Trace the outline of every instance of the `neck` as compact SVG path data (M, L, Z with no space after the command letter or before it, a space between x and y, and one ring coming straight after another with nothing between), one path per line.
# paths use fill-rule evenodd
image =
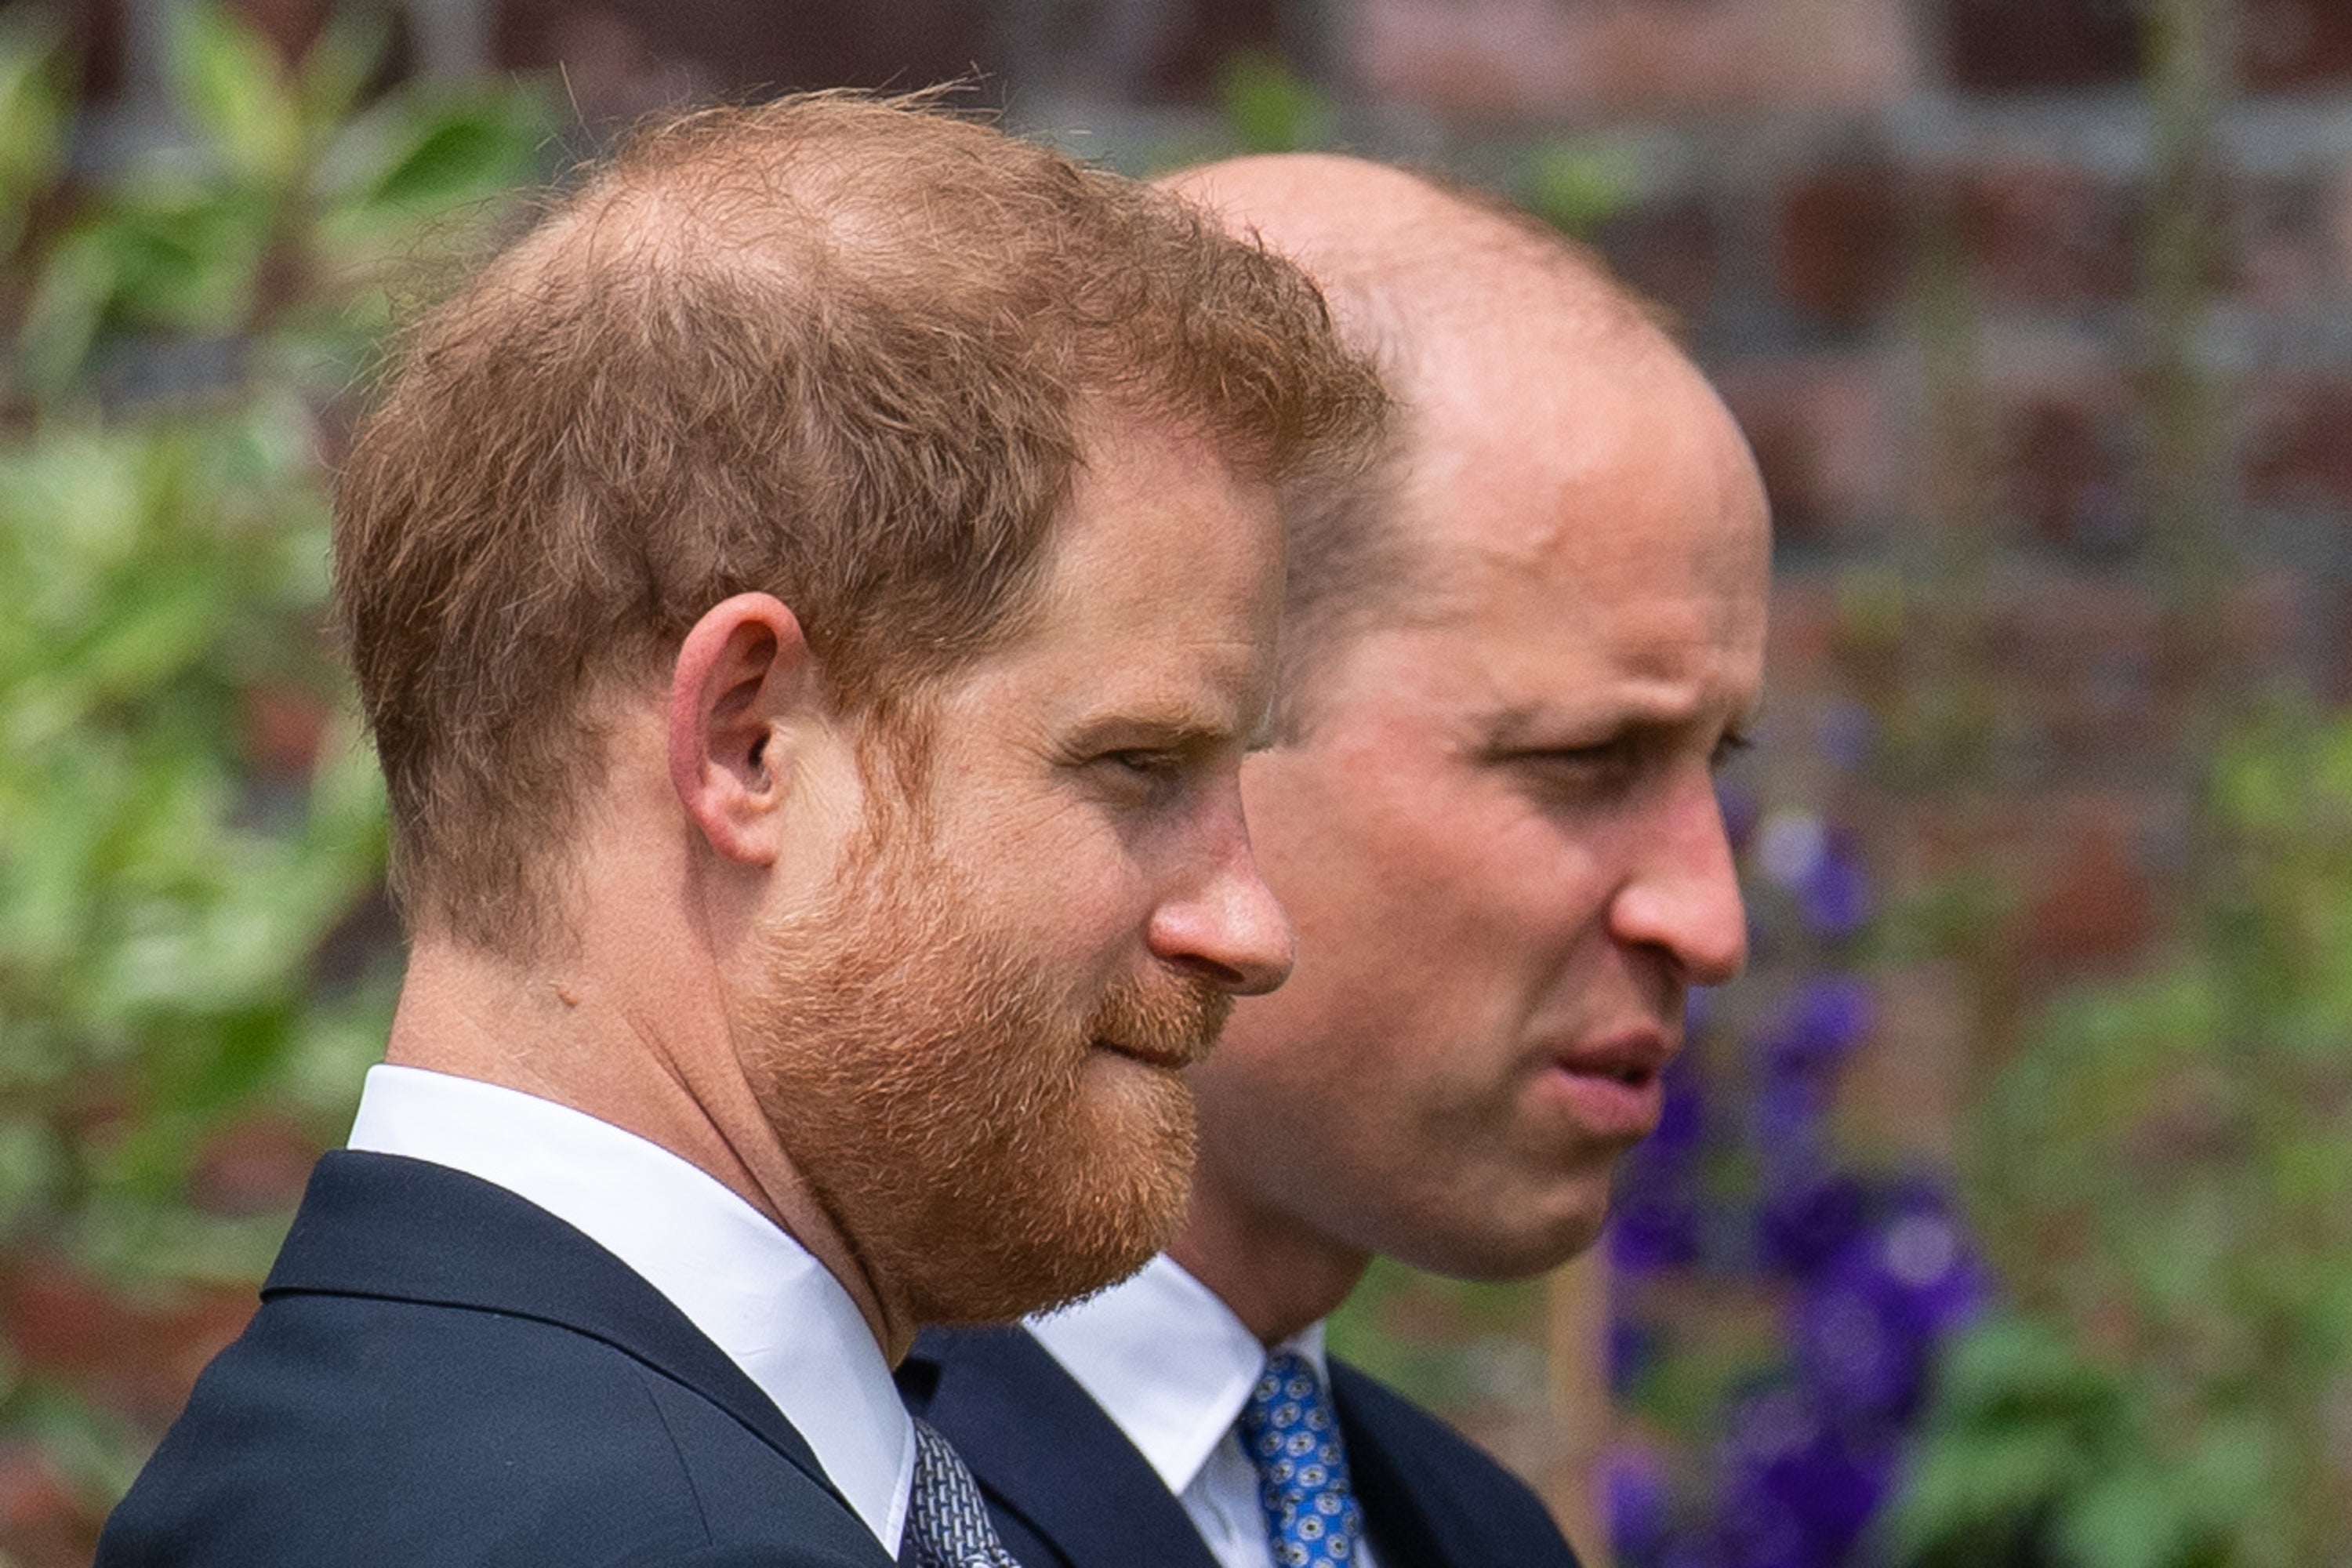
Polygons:
M570 1107L651 1142L707 1172L788 1233L834 1275L856 1304L887 1360L896 1364L911 1344L915 1328L906 1310L872 1279L848 1238L817 1198L769 1125L740 1066L726 1013L713 986L663 986L658 967L638 950L630 967L601 967L586 957L514 964L421 934L412 953L388 1043L385 1060L497 1084Z
M1370 1254L1335 1240L1297 1217L1253 1201L1222 1179L1206 1158L1196 1170L1190 1209L1182 1230L1169 1248L1170 1257L1220 1298L1261 1342L1270 1346L1289 1338L1333 1312L1353 1290L1370 1264Z

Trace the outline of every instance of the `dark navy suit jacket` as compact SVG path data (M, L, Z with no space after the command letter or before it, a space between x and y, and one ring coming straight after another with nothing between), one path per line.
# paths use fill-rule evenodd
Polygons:
M628 1564L730 1568L892 1568L892 1560L830 1485L806 1443L741 1371L643 1279L572 1227L499 1187L429 1163L341 1151L322 1158L249 1329L205 1372L186 1409L105 1528L98 1568L571 1568Z
M1106 1414L1034 1338L1020 1329L925 1332L898 1376L908 1405L947 1435L981 1482L1003 1540L1025 1568L1218 1568L1181 1505ZM1533 1492L1447 1426L1357 1369L1333 1361L1332 1391L1367 1531L1382 1568L1576 1568L1574 1554Z

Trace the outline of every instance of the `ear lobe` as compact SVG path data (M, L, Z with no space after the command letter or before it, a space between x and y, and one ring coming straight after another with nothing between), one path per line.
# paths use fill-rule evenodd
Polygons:
M768 594L743 594L714 605L689 629L675 662L667 714L668 763L672 782L686 813L721 856L751 865L772 865L780 852L777 809L787 796L789 761L778 753L786 720L805 709L813 689L813 661L796 618L782 603Z

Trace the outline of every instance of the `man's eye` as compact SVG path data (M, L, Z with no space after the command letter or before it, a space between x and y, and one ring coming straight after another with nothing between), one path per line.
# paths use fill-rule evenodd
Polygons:
M1614 802L1633 789L1644 772L1643 747L1629 737L1616 737L1591 744L1528 749L1507 759L1533 798L1559 807L1590 808Z
M1627 765L1632 760L1632 747L1627 743L1617 740L1588 745L1549 748L1525 753L1524 760L1532 765L1565 773L1590 774Z
M1164 785L1176 780L1183 772L1185 760L1181 754L1170 751L1143 749L1125 749L1104 753L1097 758L1097 765L1108 771L1114 777L1156 786Z

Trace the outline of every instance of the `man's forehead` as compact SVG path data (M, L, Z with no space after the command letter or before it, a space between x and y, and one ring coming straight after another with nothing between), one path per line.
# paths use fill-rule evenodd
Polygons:
M1145 714L1168 726L1210 723L1225 731L1255 723L1255 705L1270 667L1281 583L1281 534L1272 487L1234 471L1210 442L1181 430L1129 422L1091 437L1069 499L1044 550L1033 601L1015 631L975 671L1046 681L1064 717L1087 712ZM1236 705L1254 709L1245 719L1236 717Z

